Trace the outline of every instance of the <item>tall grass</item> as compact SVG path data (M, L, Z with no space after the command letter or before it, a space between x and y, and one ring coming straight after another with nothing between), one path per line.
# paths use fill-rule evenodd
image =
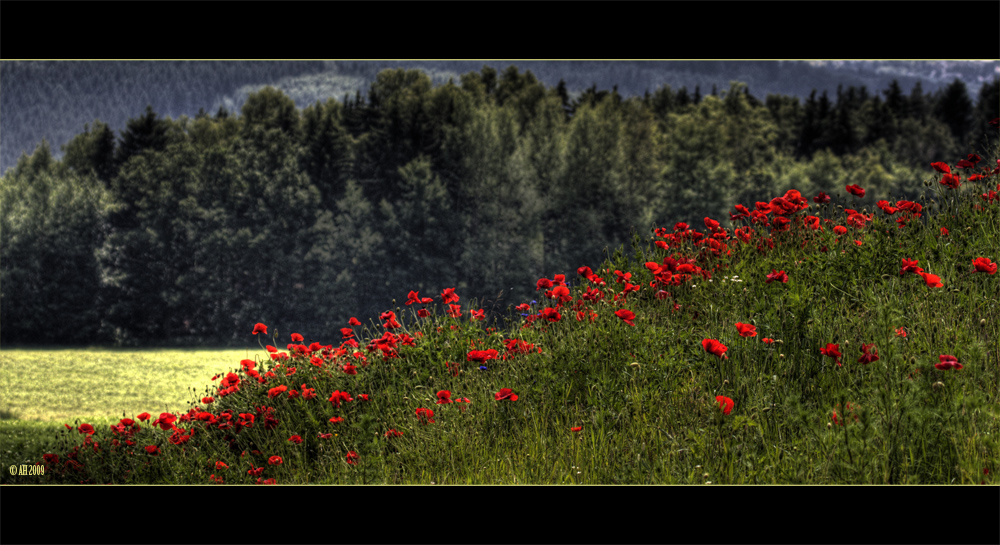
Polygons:
M919 211L894 211L850 194L805 209L792 191L783 197L794 206L785 230L773 210L765 222L735 218L731 229L669 226L614 253L596 269L539 280L537 300L514 308L503 324L476 320L475 304L447 303L444 291L429 304L398 305L366 327L350 327L344 339L326 332L304 332L300 342L258 331L261 350L254 360L215 369L185 411L163 413L151 402L148 420L134 408L117 430L118 417L50 428L20 429L15 451L2 453L4 462L43 464L44 476L3 475L2 483L605 483L992 483L1000 460L1000 356L998 352L1000 275L976 271L974 259L1000 260L1000 202L987 191L1000 191L995 170L980 168L997 160L997 152L968 171L986 175L952 190L930 178ZM43 366L46 359L69 353L4 353L3 397L27 391L40 408L55 402L43 393L59 373ZM83 394L105 383L123 392L135 387L109 365L73 377ZM153 366L143 371L158 384L170 384L188 364L178 355L177 367ZM901 273L905 260L917 260L924 273L939 276L942 287L917 272ZM36 366L30 382L8 362L11 357ZM104 397L109 414L122 411L122 397ZM728 347L720 356L706 350L706 338ZM757 336L741 336L735 323L755 325ZM956 357L962 369L944 369L942 354ZM476 361L476 351L496 350L496 358ZM518 397L499 400L505 387ZM767 279L781 271L788 282Z

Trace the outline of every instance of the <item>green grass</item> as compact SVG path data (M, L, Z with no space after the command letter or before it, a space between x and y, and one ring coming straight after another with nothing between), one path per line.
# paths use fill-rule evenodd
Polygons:
M811 483L969 484L992 481L1000 466L1000 353L1000 276L972 271L973 258L1000 260L1000 204L982 201L983 185L967 182L957 192L933 185L934 199L923 200L923 216L898 229L894 219L863 200L843 204L872 214L875 221L838 238L832 227L846 224L842 208L812 205L795 217L813 214L831 220L821 232L798 228L772 234L774 250L757 250L767 230L758 225L750 244L729 240L730 255L714 256L691 240L657 236L671 245L667 251L637 237L630 252L620 250L594 272L606 282L601 301L582 300L586 279L567 273L572 299L560 307L561 321L525 320L513 308L511 321L491 327L469 318L472 306L462 300L462 318L449 317L436 296L429 318L416 318L414 308L394 308L414 346L398 345L396 359L364 346L386 331L380 327L356 328L367 361L352 376L340 366L355 359L348 355L324 357L320 367L298 357L278 368L262 349L254 350L260 374L271 371L264 386L239 369L240 391L220 397L210 376L238 369L247 351L4 351L0 357L3 465L38 462L46 452L61 456L42 476L2 476L2 483L211 483L214 475L230 485L273 479L280 484L325 483ZM172 444L170 432L140 421L131 446L113 446L110 424L142 412L184 415L195 403L213 418L230 409L233 423L255 413L253 428L219 429L219 423L177 420L173 426L194 432L183 444ZM669 254L693 258L712 278L695 275L665 289L671 297L658 299L647 262L662 263ZM918 274L900 274L902 258L919 260L919 266L942 279L943 288L930 288ZM503 359L487 360L485 371L466 359L471 350L496 349ZM314 399L267 394L279 384L301 392L303 383L316 391ZM614 271L630 272L640 291L623 296ZM701 346L706 337L727 345L726 359L707 353ZM537 348L518 355L507 352L504 339L521 339ZM457 403L435 404L439 390L472 401L463 412ZM862 344L875 344L879 359L866 365L858 362ZM957 356L962 370L935 369L941 354ZM94 425L98 451L74 428L85 422ZM342 338L302 331L306 339L337 347ZM819 352L830 343L839 344L842 365ZM740 337L735 322L755 324L757 337ZM531 313L558 305L539 292ZM334 391L349 392L353 399L336 407L328 400ZM764 282L773 269L787 271L789 283ZM422 424L415 413L419 407L434 410L434 423ZM731 397L736 407L724 415L715 396ZM622 307L636 314L631 327L613 313ZM67 455L78 445L79 470L67 468ZM502 387L514 390L517 401L493 399ZM577 308L598 314L594 321L576 319ZM261 339L286 351L290 340ZM146 454L146 445L158 445L161 455ZM265 426L266 405L277 423ZM402 437L386 438L389 428L403 432ZM357 464L348 463L348 452L357 452ZM460 362L455 376L446 362Z

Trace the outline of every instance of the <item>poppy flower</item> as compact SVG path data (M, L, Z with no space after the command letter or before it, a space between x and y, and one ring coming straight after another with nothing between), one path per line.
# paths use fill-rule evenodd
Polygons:
M928 287L937 288L943 287L939 276L927 273L920 271L922 272L917 273L923 278L925 282Z
M336 390L330 396L329 400L336 408L340 408L340 401L349 402L353 401L349 393Z
M356 318L355 317L351 317L348 323L353 326L361 325L360 321Z
M684 231L688 229L689 225L687 223L681 222L677 222L674 227L675 231Z
M291 336L291 340L294 342L302 342L304 339L302 335L298 333L292 333Z
M283 385L279 386L268 390L268 397L271 398L277 397L287 390L287 386Z
M788 274L784 271L778 271L772 268L772 273L767 275L767 279L765 283L769 283L773 281L778 281L784 283L788 283Z
M345 458L348 464L355 465L357 464L359 459L359 455L354 451L350 451L346 454Z
M482 363L490 359L496 359L500 353L495 349L490 349L488 350L475 350L468 352L467 357L467 361L474 361Z
M255 335L259 333L267 334L267 327L265 324L261 323L257 323L254 328L253 330L253 334Z
M552 281L546 278L540 278L536 283L536 291L543 289L552 289L553 285Z
M92 435L96 432L92 425L84 423L80 425L78 429L79 433L83 434Z
M729 349L718 340L705 338L702 342L703 349L707 352L722 358L729 358L723 354Z
M961 184L960 177L949 174L945 174L939 182L939 183L951 189L957 189Z
M149 454L154 455L154 456L159 455L160 451L159 447L155 445L150 445L145 447L145 451Z
M334 436L333 435L332 433L318 433L317 437L323 439L328 439Z
M847 233L847 228L843 226L839 225L833 227L833 229L835 233L839 236L841 236Z
M773 339L769 338L762 338L762 342L766 343L767 344L771 344L775 341Z
M818 195L813 198L814 202L818 204L825 204L830 202L831 198L830 196L821 191Z
M437 396L438 400L437 400L436 404L447 404L452 403L451 396L451 392L446 390L442 390L437 392Z
M946 163L940 162L934 162L936 163L931 163L931 167L938 172L946 174L950 174L951 172L950 167Z
M385 433L385 437L389 438L402 437L404 432L400 432L394 429L390 429Z
M853 195L858 196L856 197L863 198L865 195L865 190L855 184L845 186L845 189Z
M344 419L343 417L331 417L328 421L332 423L337 424L341 423L345 420Z
M434 414L432 410L424 408L418 408L415 412L416 415L421 421L424 425L431 423L437 422L432 418Z
M719 228L720 224L718 221L705 217L704 220L705 225L708 230L713 231L717 230Z
M998 263L992 263L990 259L983 257L978 258L974 258L972 262L975 268L976 272L984 272L990 275L996 274L998 267Z
M569 429L573 432L578 432L582 430L582 427L572 427Z
M455 294L455 288L446 288L441 294L442 299L445 304L453 303L457 303L459 300L459 296Z
M301 444L303 441L302 437L298 435L293 435L287 440L296 444Z
M729 415L734 407L734 401L730 398L723 396L716 396L716 399L719 404L720 408L723 412L724 415Z
M753 325L738 322L735 324L739 332L740 336L745 337L753 337L757 335L756 327Z
M141 421L145 421L151 418L151 415L147 412L145 412L140 414L136 417Z
M923 268L917 267L919 260L911 260L904 258L902 258L903 267L900 273L900 275L910 272L917 274L923 272Z
M941 227L940 231L940 235L943 236L948 236L949 234L949 232L947 228L943 227Z
M624 321L627 325L634 326L635 314L627 309L622 309L615 312L614 314Z
M935 364L934 367L940 370L960 369L964 368L962 364L958 362L956 356L946 355L939 355L939 363Z
M471 404L471 401L467 398L458 398L453 401L459 408L463 413L466 409L466 405Z
M282 457L278 456L272 456L268 458L268 463L271 465L279 465L283 463Z
M546 320L550 322L557 322L561 320L561 315L558 310L550 307L547 307L540 312L540 316Z
M859 358L858 362L866 365L874 361L880 360L876 348L872 354L868 352L875 347L874 343L868 344L863 343L861 348L863 355Z
M822 354L831 358L835 358L837 364L841 366L840 359L842 355L839 350L839 344L828 343L826 347L819 350Z
M499 401L504 400L517 401L518 397L511 389L507 388L502 388L501 390L495 393L495 400Z
M895 335L900 337L904 337L904 338L908 335L903 327L898 327L900 328L895 329Z

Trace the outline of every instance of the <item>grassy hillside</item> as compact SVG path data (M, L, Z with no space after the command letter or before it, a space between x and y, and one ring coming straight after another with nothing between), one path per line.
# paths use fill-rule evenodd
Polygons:
M731 223L705 217L704 225L668 225L592 269L581 267L577 276L538 279L536 299L517 306L506 324L488 324L448 285L439 293L412 293L368 327L345 323L341 338L281 330L281 324L259 324L252 334L262 348L257 357L214 369L188 411L164 412L154 405L120 418L18 427L4 459L44 464L44 476L3 476L3 483L674 483L993 483L1000 464L1000 356L998 352L1000 287L996 263L1000 258L999 152L934 167L955 173L926 180L927 193L919 200L870 203L853 184L826 203L823 194L803 196L796 191L731 211ZM5 363L3 392L48 404L44 376L26 382ZM124 391L136 387L109 365L78 375L80 392L108 383ZM171 382L193 361L177 354L177 366L153 365L144 372L158 381ZM107 406L109 416L122 412L121 406Z

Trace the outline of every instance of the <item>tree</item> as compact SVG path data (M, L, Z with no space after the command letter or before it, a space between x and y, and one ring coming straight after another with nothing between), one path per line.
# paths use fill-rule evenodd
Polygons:
M952 83L935 94L935 103L933 111L934 116L948 126L957 143L964 148L966 143L966 138L972 126L973 105L968 96L967 89L963 81L956 78Z
M138 118L129 119L126 125L126 129L121 136L121 142L116 153L116 162L119 166L124 164L132 157L146 150L160 151L164 150L167 144L167 126L163 119L158 119L151 105L147 105L145 115Z
M106 187L110 187L110 181L117 171L117 166L115 158L115 136L109 126L96 119L92 128L85 124L84 132L74 137L62 148L64 152L63 163L68 167L82 175L89 173L97 177Z

